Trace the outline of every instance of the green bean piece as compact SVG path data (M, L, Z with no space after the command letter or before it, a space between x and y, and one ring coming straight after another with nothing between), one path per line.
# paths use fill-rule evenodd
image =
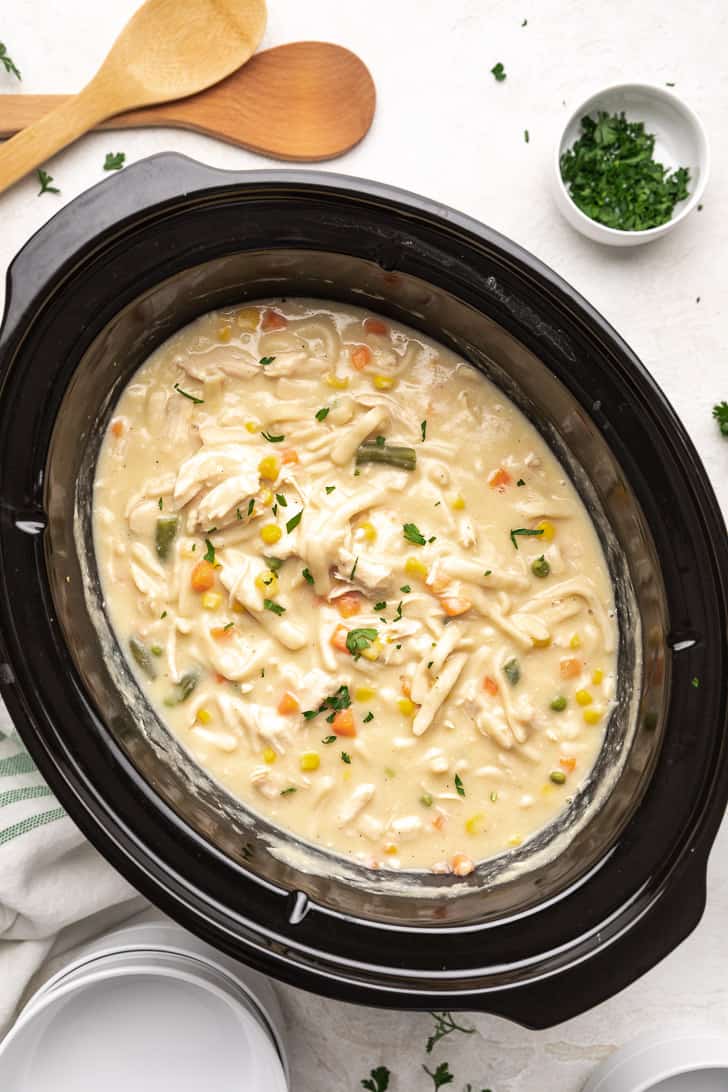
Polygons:
M162 516L157 519L155 536L156 552L160 559L164 560L168 557L171 545L176 535L178 527L178 518L175 514L174 516Z
M365 442L360 445L356 453L356 466L371 462L390 465L394 467L411 471L416 468L416 451L410 447Z
M156 669L152 659L152 655L148 647L136 637L131 637L129 641L129 645L131 652L133 658L145 675L151 679L156 679Z
M518 661L516 658L512 658L504 664L503 671L510 684L514 686L520 681L521 675L520 666Z
M566 709L567 703L567 699L563 695L559 695L552 700L550 704L550 708L554 711L560 712Z
M433 796L429 793L423 793L420 798L420 802L423 806L427 807L431 807L433 803Z
M531 566L531 569L534 575L539 578L546 578L550 573L550 565L543 555L534 560Z
M164 704L168 707L172 707L182 703L187 700L195 689L199 681L200 676L198 671L193 669L185 673L174 687L173 691L164 700Z

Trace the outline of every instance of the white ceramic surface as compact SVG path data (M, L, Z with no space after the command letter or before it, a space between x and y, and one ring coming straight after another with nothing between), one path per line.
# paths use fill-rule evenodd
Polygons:
M606 4L601 0L528 0L517 5L508 0L371 0L365 5L337 0L270 0L265 47L301 39L331 40L356 50L371 68L378 89L378 110L370 136L357 149L322 168L374 178L430 195L480 219L524 245L578 288L619 330L665 390L692 435L728 514L728 447L711 418L711 405L728 395L728 262L728 142L722 138L728 113L728 82L725 77L728 6L718 0L694 0L688 5L652 0ZM561 1027L536 1033L487 1015L463 1015L462 1024L476 1028L475 1034L451 1036L424 1052L433 1021L426 1013L392 1012L342 1004L285 987L278 989L286 1018L295 1092L354 1092L373 1066L384 1064L393 1072L389 1092L428 1092L433 1084L420 1068L447 1060L456 1079L448 1090L492 1088L494 1092L579 1092L597 1064L640 1031L659 1029L673 1017L728 1036L728 824L723 824L708 871L708 907L700 927L675 953L619 996ZM713 175L702 212L692 212L680 229L650 246L626 250L598 246L571 229L557 212L551 198L554 139L591 87L612 85L630 77L659 85L670 81L701 116L712 144ZM65 0L60 19L56 0L4 4L0 34L23 73L23 89L38 93L78 89L90 77L138 0L91 5L90 0ZM1 198L0 268L59 206L102 178L105 153L123 150L130 161L169 148L228 169L249 169L273 163L190 132L153 130L93 134L46 165L63 192L38 198L36 180L29 179ZM507 80L497 84L489 70L499 60L506 66ZM11 79L2 76L0 92L16 90ZM0 728L10 721L0 706Z
M694 1031L664 1029L660 1032L642 1035L613 1054L600 1065L585 1086L583 1092L724 1092L728 1087L728 1038L700 1035Z
M575 109L557 141L554 159L554 192L557 206L568 222L580 232L594 241L620 247L636 246L660 238L678 226L701 202L708 179L710 167L710 151L704 128L696 113L676 94L666 88L640 83L627 83L605 88L591 95ZM664 224L642 231L625 231L614 229L593 220L581 211L571 198L561 176L560 163L562 155L572 146L582 133L581 120L586 115L596 118L600 111L611 115L624 113L629 121L644 121L646 131L655 135L654 160L673 170L680 166L690 168L689 196L675 206L672 218Z

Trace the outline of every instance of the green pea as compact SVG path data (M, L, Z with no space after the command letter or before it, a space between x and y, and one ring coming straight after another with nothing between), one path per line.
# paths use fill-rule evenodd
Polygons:
M428 793L424 793L420 798L420 802L423 806L427 807L431 807L433 803L433 799L432 795Z
M566 779L566 775L563 771L555 770L550 773L550 780L555 784L561 785L565 783Z
M534 575L539 578L546 578L550 573L550 565L543 555L534 560L531 566L531 569Z
M567 708L567 700L564 696L560 695L552 700L550 704L550 708L554 711L560 712Z
M518 661L516 658L512 658L504 664L503 671L511 685L514 686L520 681L521 675L520 666Z

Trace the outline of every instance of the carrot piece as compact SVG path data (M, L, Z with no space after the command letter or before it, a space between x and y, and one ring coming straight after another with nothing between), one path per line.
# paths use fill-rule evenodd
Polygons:
M287 320L283 315L276 311L268 308L263 314L261 326L264 331L271 331L280 330L286 328L288 324Z
M330 639L331 646L340 651L347 651L346 639L348 635L348 629L340 623L333 632Z
M229 625L228 625L211 628L210 633L213 638L217 640L225 640L230 638L233 632L234 626Z
M335 600L335 604L338 611L341 616L346 618L354 616L360 612L362 605L362 598L357 592L348 592L338 596Z
M191 585L193 590L197 592L203 592L211 589L215 582L215 570L213 564L205 560L201 560L194 567L191 574Z
M364 320L363 326L367 333L383 336L387 334L389 330L388 325L378 318L369 317Z
M294 449L288 449L281 453L281 460L283 464L295 464L299 463L299 457L297 451Z
M560 664L560 676L565 679L575 678L581 673L583 665L581 659L569 657L561 659Z
M125 428L125 424L122 418L118 418L113 421L111 428L111 432L116 438L120 438L124 434Z
M437 576L430 582L428 582L428 586L434 595L439 596L443 595L447 590L451 582L449 578L445 576Z
M561 767L568 772L573 772L576 766L576 759L573 757L560 757L559 762Z
M401 691L406 698L411 698L411 686L409 678L406 676L401 676Z
M433 827L439 831L444 830L446 819L441 813L433 819L432 823Z
M225 683L228 681L226 677L220 673L216 673L215 677L215 681L219 684Z
M278 713L282 715L287 715L295 713L299 711L300 707L298 700L289 692L285 692L280 699L277 709Z
M491 488L495 488L511 484L512 480L511 476L505 468L501 467L489 475L488 482Z
M496 681L490 676L485 676L483 684L485 691L492 696L496 696L498 693L498 685Z
M453 856L452 861L452 869L454 874L460 876L466 876L473 872L475 867L473 862L466 854L458 853Z
M359 345L350 350L351 360L352 366L357 370L361 371L369 364L372 358L372 353L368 346L364 345Z
M357 735L353 711L349 708L337 712L332 723L332 730L337 736L354 737Z
M471 607L473 603L465 598L456 596L441 597L440 600L444 613L449 617L455 617L466 613Z

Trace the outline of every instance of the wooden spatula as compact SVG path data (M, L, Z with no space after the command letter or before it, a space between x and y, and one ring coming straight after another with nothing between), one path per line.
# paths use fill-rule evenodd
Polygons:
M341 155L361 140L372 124L376 99L375 85L366 66L355 54L340 46L323 42L299 42L271 48L252 57L244 66L218 84L187 98L120 114L100 123L97 128L113 130L132 128L169 126L195 130L268 156L297 161L323 160ZM4 137L26 127L68 99L60 95L0 95L0 137Z
M0 191L15 183L19 178L102 121L121 112L192 95L220 81L243 65L257 48L264 32L266 20L265 0L147 0L120 32L98 72L80 93L69 98L0 147Z

